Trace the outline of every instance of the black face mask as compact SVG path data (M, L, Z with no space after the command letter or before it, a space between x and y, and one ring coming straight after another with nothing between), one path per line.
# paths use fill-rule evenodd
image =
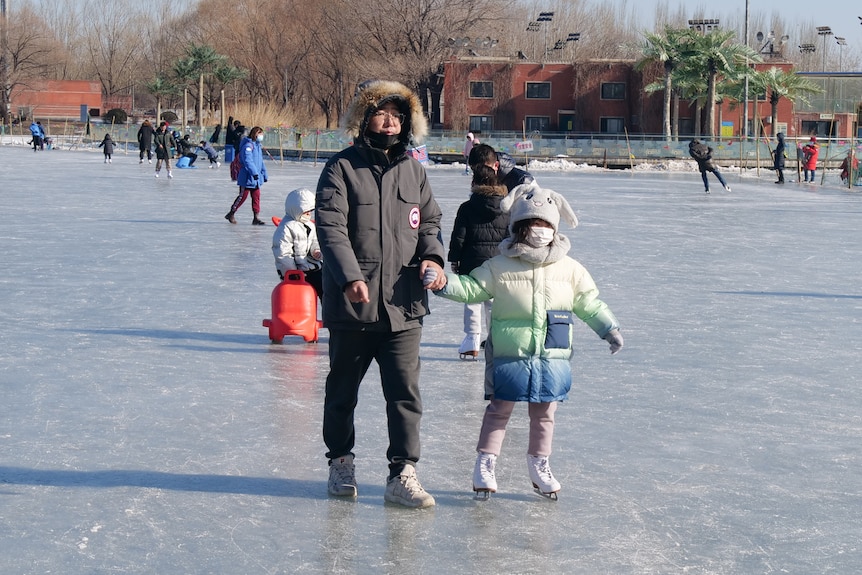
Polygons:
M365 133L371 147L383 150L387 150L398 142L399 134L388 135L383 133L371 132L370 131Z

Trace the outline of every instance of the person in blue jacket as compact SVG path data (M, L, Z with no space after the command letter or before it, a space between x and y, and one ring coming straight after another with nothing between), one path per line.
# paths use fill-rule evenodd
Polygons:
M34 120L29 127L31 133L34 152L38 151L39 149L43 147L43 141L45 134L42 127L40 123Z
M248 136L242 139L239 148L240 169L237 178L237 182L240 188L239 193L225 217L230 223L235 224L235 214L250 194L252 199L253 225L266 225L263 221L259 219L261 185L268 181L267 171L264 163L262 143L264 135L262 127L256 126L251 129Z

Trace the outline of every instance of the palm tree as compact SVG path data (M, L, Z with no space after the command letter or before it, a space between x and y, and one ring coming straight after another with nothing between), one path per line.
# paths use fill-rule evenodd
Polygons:
M690 50L687 54L687 63L700 70L707 79L707 91L706 106L707 110L706 127L707 137L715 137L715 119L716 85L720 78L732 81L743 76L747 72L746 57L748 62L758 62L763 61L757 51L745 45L732 42L736 32L719 30L704 34L691 30L689 32L692 38Z
M161 120L161 112L162 100L167 97L171 97L176 95L181 91L179 87L172 83L161 75L154 77L150 82L147 82L144 86L152 95L156 97L157 103L157 110L156 114L157 122Z
M807 103L807 94L822 93L823 89L808 78L801 76L792 71L786 71L774 66L768 69L752 73L758 86L762 87L762 93L768 93L773 121L771 125L771 135L775 136L775 124L777 123L778 105L781 98L786 98L795 103L800 102Z
M181 83L188 85L194 80L198 80L198 102L196 116L198 124L202 126L203 116L204 76L208 74L212 74L214 70L225 64L227 57L218 53L213 47L203 44L192 44L186 51L186 55L175 62L173 66L174 73Z
M643 58L637 62L635 66L637 70L642 70L652 63L661 63L664 69L663 83L655 82L648 85L645 89L649 92L663 90L663 134L668 141L671 139L671 99L673 90L672 79L675 70L680 63L684 45L689 40L685 30L667 26L663 35L646 32L644 34L645 41L641 49Z

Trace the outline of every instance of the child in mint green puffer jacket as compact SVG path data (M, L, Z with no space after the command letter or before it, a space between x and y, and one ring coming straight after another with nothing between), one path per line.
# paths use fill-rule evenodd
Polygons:
M562 218L575 228L578 220L565 198L552 190L542 189L534 182L516 187L501 203L510 213L510 234L500 245L500 253L466 275L447 274L447 285L437 295L459 302L475 303L493 299L490 334L486 344L486 357L492 376L486 386L486 396L490 401L483 418L473 479L473 491L486 494L496 491L495 465L515 402L528 402L530 430L527 454L528 469L533 485L541 494L554 498L561 487L550 470L548 459L552 449L554 418L557 402L566 399L571 385L571 365L573 325L576 316L610 344L611 353L616 353L624 346L618 322L608 306L598 298L598 290L588 271L568 254L571 242L557 231Z

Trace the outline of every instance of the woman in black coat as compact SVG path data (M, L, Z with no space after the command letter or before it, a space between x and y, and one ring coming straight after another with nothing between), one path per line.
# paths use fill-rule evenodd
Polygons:
M483 163L472 166L473 174L470 198L460 206L457 212L449 245L448 259L454 272L460 274L467 274L487 260L498 254L500 242L508 236L509 214L501 209L500 202L508 193L507 187L499 181L497 170ZM490 313L491 301L475 304L464 304L464 329L465 337L459 348L459 356L463 359L477 359L481 346L482 320L482 311L484 306L486 324Z
M779 184L784 184L785 182L783 171L785 167L785 160L786 156L785 149L784 133L779 132L776 136L777 138L777 144L774 153L774 168L777 172L778 180L774 183Z
M151 124L148 120L145 119L138 131L137 136L140 150L139 163L143 163L144 154L146 153L149 164L152 163L152 147L154 130Z

